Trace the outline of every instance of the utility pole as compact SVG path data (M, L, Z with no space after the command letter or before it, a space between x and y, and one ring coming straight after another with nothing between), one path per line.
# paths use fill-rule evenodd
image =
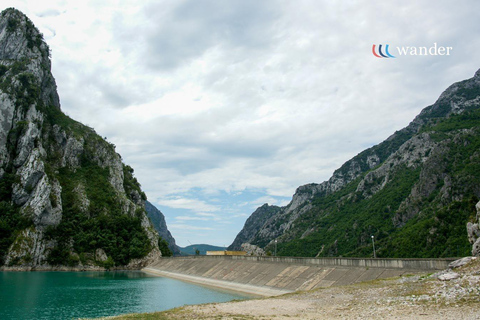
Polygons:
M275 253L274 255L276 258L277 254L277 239L275 239Z
M374 258L376 258L376 253L375 248L374 237L372 234L371 239L372 237L373 251Z

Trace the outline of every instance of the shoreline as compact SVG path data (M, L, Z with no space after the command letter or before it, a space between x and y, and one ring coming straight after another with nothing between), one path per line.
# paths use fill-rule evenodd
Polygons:
M140 270L146 273L153 275L175 279L199 285L237 292L255 296L258 297L269 297L278 296L294 292L290 290L285 290L262 286L257 286L213 279L202 277L157 270L155 269L146 267Z
M36 271L43 272L49 271L56 272L84 272L93 271L97 272L116 271L141 271L141 268L129 268L125 266L118 267L107 269L103 267L95 266L70 267L64 266L53 266L31 267L20 267L17 266L13 267L0 267L0 271L9 272L38 272Z

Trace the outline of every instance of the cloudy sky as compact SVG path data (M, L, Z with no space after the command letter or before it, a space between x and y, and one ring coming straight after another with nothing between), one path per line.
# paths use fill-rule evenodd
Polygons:
M168 226L180 246L196 243L229 245L252 212L263 203L286 205L299 185L327 180L342 163L366 148L381 142L396 130L403 128L425 107L435 102L442 91L451 83L471 77L480 66L480 1L409 0L403 1L308 1L240 0L74 1L2 0L0 8L15 7L27 14L43 34L52 51L53 73L56 79L63 111L71 117L90 126L115 145L126 163L132 166L150 201L165 214ZM433 47L436 43L437 47L452 47L450 55L400 56L396 47ZM397 58L376 58L372 53L372 44L389 44L389 52Z

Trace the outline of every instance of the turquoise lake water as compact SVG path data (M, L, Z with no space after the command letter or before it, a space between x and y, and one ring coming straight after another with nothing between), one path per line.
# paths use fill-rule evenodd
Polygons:
M167 278L151 276L139 271L118 271L114 272L0 272L0 319L4 320L11 319L76 319L82 317L96 317L117 315L121 314L160 311L188 304L196 304L212 302L223 302L238 299L249 299L249 296L211 289Z

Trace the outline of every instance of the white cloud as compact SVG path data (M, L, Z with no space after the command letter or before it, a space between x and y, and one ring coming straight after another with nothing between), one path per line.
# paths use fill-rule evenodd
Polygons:
M210 220L210 219L202 217L192 216L178 216L174 218L179 221L196 221L194 220L201 221L206 221Z
M4 7L15 6L28 15L44 34L52 50L53 72L57 82L63 110L73 118L89 125L116 145L125 162L132 166L149 199L162 207L174 236L181 245L197 236L204 241L223 245L231 242L250 212L240 204L266 202L283 205L299 185L326 180L345 161L364 149L382 141L395 131L407 125L422 108L433 103L442 91L453 82L470 77L480 66L480 57L474 55L480 48L478 16L480 1L468 0L460 3L434 0L372 3L366 0L339 2L306 0L298 1L252 1L175 0L142 2L130 1L75 2L55 1L42 2L5 0ZM414 45L428 46L434 44L453 46L452 55L447 57L406 57L394 59L377 59L371 55L371 44L389 43L393 46ZM207 230L181 230L184 225L175 222L190 221ZM231 196L240 192L252 194L249 199ZM219 224L229 220L233 223L230 228Z
M162 205L173 208L182 209L186 209L191 210L195 212L200 211L205 212L211 212L218 211L218 207L205 203L204 201L200 201L193 199L189 199L183 198L177 197L179 198L167 199L161 199L157 202Z
M176 216L174 220L181 221L210 221L221 222L228 218L227 216L223 216L206 212L197 212L191 215Z
M286 206L291 201L284 199L279 199L269 196L265 196L258 198L253 201L244 204L248 205L251 210L252 208L252 213L257 208L265 204L280 206Z

